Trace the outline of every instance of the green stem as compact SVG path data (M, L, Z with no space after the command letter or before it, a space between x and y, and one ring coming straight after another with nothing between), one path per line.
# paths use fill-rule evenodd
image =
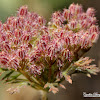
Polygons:
M48 79L49 83L51 80L51 73L52 75L51 65L49 65L49 74Z
M70 75L74 73L77 67L71 65L73 65L72 63L63 73L65 76L66 74Z
M40 92L41 96L41 100L48 100L47 96L47 92L42 90Z
M35 88L35 89L42 90L43 90L43 87L32 79L28 74L21 70L19 70L29 81L31 86Z
M64 66L68 68L64 71L63 70L63 75L67 75L66 74L70 75L74 73L77 67L73 66L72 66L74 61L80 60L78 59L84 55L84 54L90 50L90 48L86 49L88 50L83 49L85 50L81 50L82 51L80 55L79 56L77 52L81 49L80 48L79 46L79 50L78 48L75 53L76 53L75 57L77 58L75 59L71 62L69 63L68 67L66 66ZM61 82L65 79L63 79L59 82Z

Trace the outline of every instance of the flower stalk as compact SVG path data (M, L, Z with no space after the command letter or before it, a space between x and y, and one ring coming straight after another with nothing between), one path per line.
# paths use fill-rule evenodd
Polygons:
M41 100L48 100L47 96L47 92L42 90L40 92L41 96Z

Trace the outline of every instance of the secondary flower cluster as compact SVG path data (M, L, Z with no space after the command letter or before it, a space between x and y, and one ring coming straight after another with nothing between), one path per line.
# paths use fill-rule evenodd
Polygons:
M77 64L78 67L77 63L74 63L76 61L80 59L83 55L86 52L92 47L93 43L95 43L98 38L99 34L99 29L97 23L97 21L95 15L95 10L92 8L88 8L86 12L84 12L81 5L76 4L71 4L68 9L64 9L61 13L61 11L54 12L52 15L51 21L46 24L46 22L44 18L35 13L28 12L27 6L22 6L18 11L16 16L9 17L5 23L0 22L0 62L1 68L12 70L14 70L22 73L28 80L32 82L33 81L32 77L36 78L34 83L38 83L38 85L40 85L44 86L47 82L52 83L56 82L59 79L63 79L63 75L71 83L72 83L70 79L70 73L67 77L65 74L66 71L73 62L73 69ZM98 71L96 69L96 71L94 73ZM37 78L38 81L36 81Z

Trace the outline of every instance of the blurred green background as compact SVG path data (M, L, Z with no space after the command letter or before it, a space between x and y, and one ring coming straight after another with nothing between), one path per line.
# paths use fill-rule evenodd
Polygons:
M78 3L83 5L84 10L85 10L89 7L94 7L96 10L97 11L96 16L98 20L99 26L100 24L100 4L100 0L0 0L0 20L3 22L5 22L7 18L7 17L16 15L16 12L20 6L24 5L28 5L30 11L32 11L36 12L41 15L45 17L46 20L50 20L51 15L54 11L58 10L62 10L64 8L68 8L69 5L74 2L74 3ZM72 85L66 82L64 82L65 85L67 89L66 90L60 89L60 92L55 95L51 93L49 93L48 98L49 96L49 100L100 100L96 98L83 98L83 92L92 93L96 92L100 93L100 73L96 76L92 76L92 78L89 78L82 74L77 75L73 75L72 80L73 78L73 83ZM19 93L12 95L8 94L8 92L6 92L6 89L13 85L3 84L1 81L0 83L0 100L40 100L40 95L37 91L32 89L29 87L27 87L23 89L21 89L20 93ZM99 68L100 66L100 37L98 41L94 46L89 52L87 55L97 60L95 62Z
M52 12L54 12L56 10L61 10L66 7L66 9L69 5L70 4L74 2L76 2L77 4L78 0L0 0L0 20L2 20L4 22L8 16L15 15L16 12L19 7L23 5L28 5L30 11L34 11L45 17L47 19L49 19Z

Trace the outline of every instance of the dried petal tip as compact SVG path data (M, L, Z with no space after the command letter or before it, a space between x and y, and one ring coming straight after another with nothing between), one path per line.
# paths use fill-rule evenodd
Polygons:
M71 76L69 75L64 75L66 81L68 81L71 85L72 83Z
M59 85L61 88L66 89L66 87L64 85L60 84Z
M52 91L55 95L59 90L59 89L53 86L51 88L50 86L49 92Z

